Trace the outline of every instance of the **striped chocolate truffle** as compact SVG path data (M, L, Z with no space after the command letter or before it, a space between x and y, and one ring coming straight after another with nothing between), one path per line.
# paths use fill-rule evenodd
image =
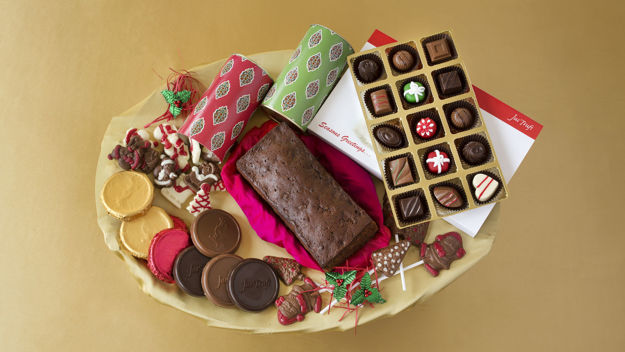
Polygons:
M433 190L434 196L439 203L446 208L450 208L455 209L460 208L464 205L464 201L462 197L459 193L454 187L446 186L436 186Z
M383 115L392 112L392 108L386 91L385 89L380 89L370 93L370 96L374 111L374 115Z

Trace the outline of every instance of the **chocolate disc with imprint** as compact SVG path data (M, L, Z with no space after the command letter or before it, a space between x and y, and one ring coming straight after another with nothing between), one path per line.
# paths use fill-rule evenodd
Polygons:
M244 310L254 312L261 311L273 304L278 296L279 286L278 276L270 265L259 259L252 258L243 260L234 268L229 277L228 290L231 299L237 307Z
M209 257L214 257L221 254L235 252L239 246L241 235L240 227L232 215L222 210L216 209L209 209L199 214L195 219L191 227L191 236L194 246L203 254Z
M217 305L223 307L232 306L233 303L228 294L228 282L229 276L232 271L242 260L242 258L233 254L222 254L210 260L204 268L201 281L203 290L208 299Z
M203 296L204 294L201 282L201 277L203 269L210 258L205 256L194 247L190 246L178 254L175 261L173 269L173 276L176 283L183 291L190 295L197 296Z

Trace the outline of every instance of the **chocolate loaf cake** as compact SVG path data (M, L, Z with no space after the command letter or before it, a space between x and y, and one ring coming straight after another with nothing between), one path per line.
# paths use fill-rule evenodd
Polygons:
M273 209L322 268L327 271L342 263L375 235L378 227L368 214L350 197L316 159L286 123L282 123L266 135L236 162L237 169L256 191Z

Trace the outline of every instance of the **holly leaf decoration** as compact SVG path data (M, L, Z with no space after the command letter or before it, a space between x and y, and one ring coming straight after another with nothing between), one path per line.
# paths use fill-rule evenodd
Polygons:
M171 106L170 104L169 110L173 117L177 117L182 111L182 107L179 107L172 104Z
M352 295L350 303L351 304L355 306L362 304L365 298L364 295L364 291L362 290L358 290Z
M187 90L176 92L169 90L162 90L161 93L169 105L169 110L174 118L178 116L182 111L182 105L188 101L191 96L191 92Z
M165 99L168 104L173 104L175 100L175 95L177 94L172 91L168 90L162 90L161 93Z
M333 294L336 300L338 301L345 297L347 290L345 287L341 286L336 287L336 285L333 291Z
M365 300L372 303L384 303L386 302L382 297L378 289L371 286L371 278L369 273L366 273L361 280L360 285L361 288L353 294L349 303L355 306L362 304Z
M175 94L177 99L175 100L178 100L182 102L182 103L186 103L190 98L191 96L191 92L187 90L183 90L179 92L178 92Z
M346 295L347 291L347 286L354 281L356 275L356 271L348 271L342 274L335 272L326 272L326 279L330 284L334 286L333 293L334 297L338 300L342 299Z

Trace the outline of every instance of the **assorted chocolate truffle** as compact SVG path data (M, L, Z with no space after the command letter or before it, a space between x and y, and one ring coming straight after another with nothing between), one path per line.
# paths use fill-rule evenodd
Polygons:
M438 127L435 121L429 117L425 117L420 119L417 123L415 129L418 136L423 139L429 139L435 136L437 132Z
M412 245L419 246L426 237L429 226L429 222L425 222L418 224L405 227L400 229L397 224L393 215L388 197L385 195L383 199L383 211L384 223L390 230L392 234L397 234L404 239L409 241ZM425 204L422 201L423 207L423 216L426 216Z
M414 180L408 157L401 157L388 161L388 168L390 179L391 184L396 187L406 185L414 182Z
M452 57L452 51L446 38L440 39L428 42L425 45L427 53L431 63L438 63L448 59Z
M447 208L453 209L457 209L461 208L465 205L465 201L456 188L451 186L435 186L433 189L434 196L438 203Z
M444 173L449 170L451 161L447 153L440 150L436 149L427 154L426 164L429 171L434 174L439 175Z
M415 63L415 59L413 55L407 50L399 50L393 54L392 59L392 64L395 69L400 72L406 72L410 70L414 67Z
M382 125L374 128L374 135L377 141L384 146L388 148L395 149L403 147L405 144L405 140L403 134L399 128L393 126L387 125Z
M399 207L401 218L402 220L407 221L416 220L422 218L425 214L425 207L422 201L420 196L416 195L410 195L399 199L397 203Z
M475 190L474 193L477 200L481 202L486 202L493 198L499 188L499 182L493 177L489 175L483 173L479 173L474 175L472 179L472 184Z
M367 58L360 61L357 66L358 78L364 83L370 83L376 80L380 77L382 72L382 68L380 64L374 59Z
M451 112L450 119L452 126L459 130L465 130L469 128L474 124L475 118L472 112L468 108L462 107L458 107Z
M427 96L427 89L421 82L415 81L408 81L403 87L403 96L405 100L409 103L416 104L423 103Z
M438 85L441 93L445 95L453 95L462 92L464 87L462 79L459 73L455 70L441 73L437 74Z
M472 165L476 165L480 164L484 162L488 159L489 153L488 149L482 142L476 141L470 141L462 147L461 152L463 160Z
M373 108L374 115L381 116L392 112L393 110L386 89L382 88L382 89L377 90L370 93L370 97Z

